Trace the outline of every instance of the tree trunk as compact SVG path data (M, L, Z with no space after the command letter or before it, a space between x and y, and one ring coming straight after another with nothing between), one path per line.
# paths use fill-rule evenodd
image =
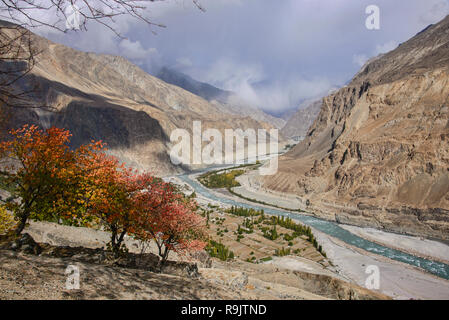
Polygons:
M112 226L110 227L111 231L111 248L114 258L118 258L118 252L116 243L117 235L117 228L114 226Z
M163 254L161 249L160 247L159 254L161 258L159 261L159 266L158 264L159 270L159 272L162 272L165 265L168 259L169 253L168 247L165 247Z
M25 227L29 216L31 214L27 211L20 217L20 221L18 225L15 230L16 237L17 236L19 236L21 234Z
M111 240L111 248L115 259L119 258L121 245L123 243L124 237L126 233L126 230L123 230L120 234L120 236L118 236L118 228L114 227L111 227L111 233L112 231Z

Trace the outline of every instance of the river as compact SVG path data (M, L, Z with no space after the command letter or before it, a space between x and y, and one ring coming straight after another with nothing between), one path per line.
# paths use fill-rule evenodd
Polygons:
M197 194L201 194L203 197L229 205L237 206L259 210L263 209L268 214L289 217L294 220L299 221L328 235L336 238L348 244L367 251L376 254L417 267L439 277L449 280L449 265L447 264L415 256L411 254L384 246L362 238L340 227L338 223L324 220L311 216L306 215L273 208L263 207L256 204L249 204L224 197L221 197L211 192L205 187L195 180L189 177L190 173L177 176L183 181L191 186ZM203 171L205 172L213 169L210 168Z

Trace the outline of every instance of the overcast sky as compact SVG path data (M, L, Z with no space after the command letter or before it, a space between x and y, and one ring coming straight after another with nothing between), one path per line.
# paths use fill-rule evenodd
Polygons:
M202 12L195 7L190 0L178 0L161 2L148 5L147 14L153 21L164 24L166 28L151 27L154 35L144 23L128 18L117 20L117 27L127 39L121 39L99 25L88 25L88 32L71 32L64 34L39 30L41 34L53 40L84 51L122 55L151 73L155 73L162 65L175 68L197 79L227 90L232 90L263 109L274 113L298 106L299 101L325 94L332 88L341 86L348 82L368 58L393 49L430 24L437 22L449 14L449 0L226 0L199 0L207 12ZM380 30L368 30L365 25L367 6L373 4L380 8Z

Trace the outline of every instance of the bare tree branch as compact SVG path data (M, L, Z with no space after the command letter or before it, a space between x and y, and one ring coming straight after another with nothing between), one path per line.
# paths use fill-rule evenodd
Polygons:
M101 24L116 34L117 36L122 37L116 27L114 19L120 16L130 16L145 23L150 26L165 27L163 24L153 22L145 16L146 11L148 5L155 2L166 1L164 0L0 0L0 19L8 20L27 28L45 26L62 32L66 32L71 29L66 27L66 22L75 9L80 18L78 30L87 30L87 25L90 21ZM192 0L193 4L200 10L204 12L205 8L201 5L199 0ZM47 19L38 13L48 11Z

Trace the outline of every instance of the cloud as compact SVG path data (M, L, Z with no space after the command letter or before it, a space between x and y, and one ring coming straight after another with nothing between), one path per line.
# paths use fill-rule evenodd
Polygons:
M370 58L370 57L374 57L391 51L397 48L399 44L397 41L392 40L383 44L377 45L371 54L354 54L353 57L353 63L359 66L359 67L363 67Z
M256 93L258 100L256 106L260 107L269 112L276 113L280 111L289 109L293 107L297 108L300 102L310 99L314 99L323 96L329 92L333 85L327 78L322 78L318 77L310 79L307 79L297 76L294 78L276 82L256 89Z
M252 105L273 113L293 107L297 107L302 100L313 98L323 95L328 92L333 85L329 79L321 77L316 77L309 79L304 78L297 74L291 77L280 79L273 81L260 64L255 64L250 62L236 61L229 58L222 58L207 68L196 69L194 66L186 71L201 81L210 83L216 86L235 93L248 103Z
M176 59L176 62L174 66L175 69L181 70L192 67L193 65L193 64L190 58L186 57L181 57Z
M203 81L221 86L228 90L236 90L241 86L245 84L250 84L262 81L265 77L263 69L261 65L249 62L243 62L237 61L227 58L222 58L216 61L205 70L199 71L196 76Z
M128 39L124 39L119 43L118 47L120 52L127 57L132 60L137 61L141 60L140 61L147 59L149 59L152 55L157 54L157 49L153 48L151 48L145 49L139 41L134 41L134 42Z
M421 17L421 21L426 24L432 24L442 19L447 15L449 14L449 1L447 0L440 0L435 3L430 9L430 10L425 12Z
M264 72L262 66L249 62L236 61L226 57L219 59L206 67L198 68L194 66L187 71L195 78L199 80L213 85L223 89L237 93L245 100L253 104L257 104L259 100L255 91L253 84L265 79Z
M366 8L372 0L345 1L341 0L285 0L281 1L263 0L200 0L207 12L202 12L195 7L191 0L168 0L149 3L145 16L154 22L164 24L166 28L149 27L140 21L125 16L116 18L116 27L128 40L120 39L99 24L88 24L88 32L70 32L66 34L47 33L52 40L86 51L122 55L151 73L163 66L174 67L198 80L210 83L221 88L234 91L253 103L268 111L295 108L300 101L327 91L330 87L341 86L348 82L368 59L394 49L398 44L404 42L431 23L435 23L449 13L448 0L413 0L403 1L377 0L376 4L380 7L381 29L375 31L365 28Z
M356 54L354 55L353 56L353 63L361 67L369 60L369 57L365 54Z
M388 42L381 45L377 45L375 51L374 55L377 56L377 55L386 53L391 51L397 48L399 44L397 41L392 40Z

